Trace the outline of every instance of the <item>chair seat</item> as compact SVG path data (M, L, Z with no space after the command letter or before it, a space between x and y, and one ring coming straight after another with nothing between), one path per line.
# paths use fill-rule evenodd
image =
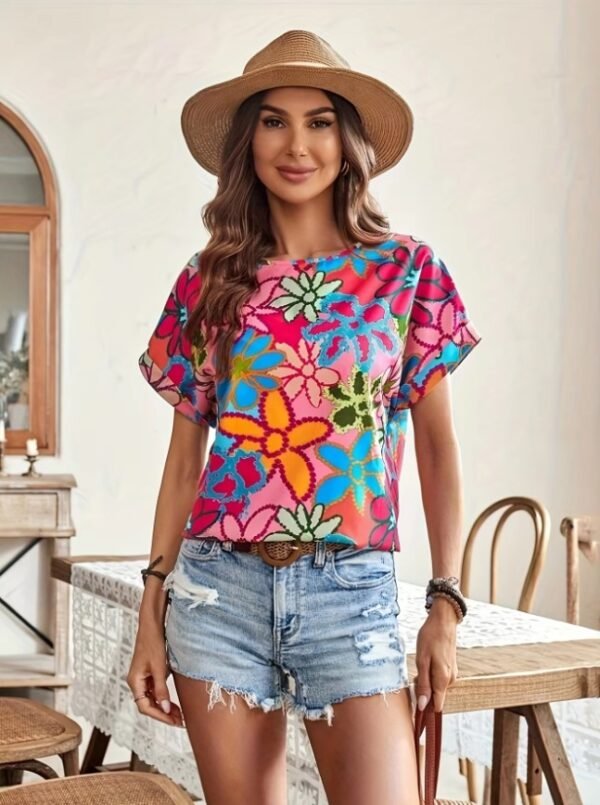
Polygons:
M36 701L25 698L0 696L0 763L22 761L66 753L78 747L82 740L81 727L72 719Z
M22 785L8 789L0 789L0 805L82 805L82 803L92 803L96 805L113 805L124 803L131 805L192 805L193 801L181 788L164 775L145 772L102 772L68 777Z

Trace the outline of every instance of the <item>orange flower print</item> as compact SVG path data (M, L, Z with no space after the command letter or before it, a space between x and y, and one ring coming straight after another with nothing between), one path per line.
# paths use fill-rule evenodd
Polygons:
M333 430L331 423L323 418L310 416L299 419L295 416L289 400L281 390L275 390L261 395L258 405L259 413L257 418L244 413L224 413L219 420L222 433L236 438L236 447L260 454L267 473L267 482L278 469L285 484L298 500L302 500L315 490L315 472L305 448L326 441Z

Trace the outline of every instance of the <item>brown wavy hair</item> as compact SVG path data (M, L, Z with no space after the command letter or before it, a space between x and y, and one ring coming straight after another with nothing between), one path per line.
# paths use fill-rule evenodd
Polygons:
M202 207L202 220L211 237L200 255L201 277L199 298L184 328L186 336L201 347L208 338L215 338L215 380L228 378L231 370L231 348L241 326L240 312L244 304L258 288L257 266L266 260L276 244L270 229L270 212L265 187L256 175L253 164L252 141L263 98L268 89L246 98L237 109L224 144L216 196ZM345 242L377 245L390 237L388 220L368 190L368 182L375 164L374 151L355 106L337 93L325 91L336 111L339 122L343 156L349 164L348 173L336 177L334 191L334 216L340 235Z

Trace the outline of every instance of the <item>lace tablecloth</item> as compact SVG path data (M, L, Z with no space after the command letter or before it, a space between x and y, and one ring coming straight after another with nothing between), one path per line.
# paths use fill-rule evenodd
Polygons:
M73 640L74 682L70 690L71 712L84 717L119 744L129 749L199 797L202 791L191 747L185 731L139 715L126 682L137 629L137 614L143 589L140 571L147 561L73 563L71 580L73 589ZM458 629L457 638L459 647L488 646L600 638L599 631L468 599L469 615ZM575 774L600 775L600 704L596 698L551 704L564 745ZM309 741L301 718L288 714L288 805L326 805L327 800L319 778ZM492 753L492 710L444 715L443 750L490 765ZM408 653L415 652L416 636L424 618L424 588L399 581L400 627ZM526 777L526 729L520 731L519 774ZM168 685L175 699L176 693L170 676Z

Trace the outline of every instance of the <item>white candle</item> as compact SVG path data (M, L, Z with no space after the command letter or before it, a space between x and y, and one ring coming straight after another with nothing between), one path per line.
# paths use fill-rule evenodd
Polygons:
M26 440L26 454L29 456L38 456L38 449L37 440L34 438Z
M0 442L4 442L6 441L6 437L5 424L3 419L0 419Z

